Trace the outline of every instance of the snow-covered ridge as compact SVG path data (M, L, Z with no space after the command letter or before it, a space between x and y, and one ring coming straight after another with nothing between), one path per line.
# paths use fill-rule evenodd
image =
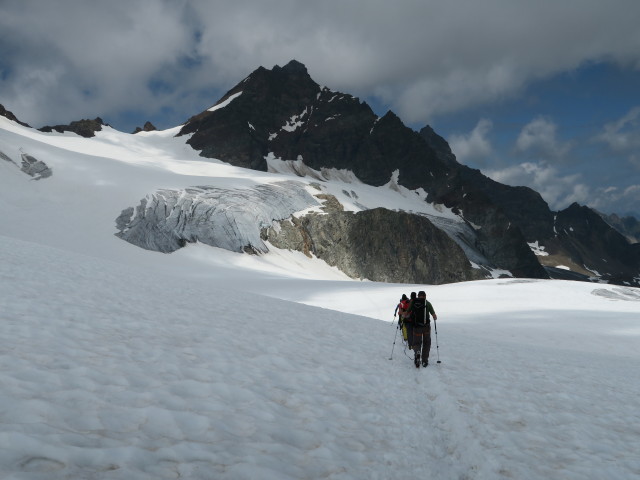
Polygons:
M240 91L228 97L227 99L220 103L208 109L207 111L212 112L223 108L227 106L235 99L241 95L244 92Z

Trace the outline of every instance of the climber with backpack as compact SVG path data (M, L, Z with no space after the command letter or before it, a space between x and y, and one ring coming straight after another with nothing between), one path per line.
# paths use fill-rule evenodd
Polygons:
M428 366L428 361L431 344L430 314L437 321L437 316L432 305L426 298L426 293L423 291L419 291L416 299L412 296L409 308L412 326L412 345L414 352L414 361L416 368Z
M403 294L398 304L394 313L394 317L398 314L398 327L402 330L404 342L408 342L408 336L407 327L405 323L405 318L408 314L409 303L409 298L404 294Z
M416 292L411 292L409 301L407 302L406 307L402 315L403 323L407 338L407 345L410 351L413 349L413 318L411 314L411 304L416 298Z

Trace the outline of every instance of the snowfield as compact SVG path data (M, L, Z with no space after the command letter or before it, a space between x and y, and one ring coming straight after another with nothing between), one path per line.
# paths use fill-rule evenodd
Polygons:
M628 479L640 477L640 289L562 281L500 279L438 286L398 285L352 280L317 259L273 248L264 256L250 256L194 243L169 255L146 251L116 238L115 218L155 188L183 188L194 185L243 188L290 179L283 174L252 172L201 158L168 132L130 135L107 129L94 139L36 132L0 118L0 151L17 162L22 151L48 164L54 175L34 181L9 161L0 160L0 479L416 479ZM393 311L402 293L425 289L439 317L428 369L415 369L397 334ZM421 204L383 186L376 191L389 202ZM374 196L372 187L351 184L361 203ZM327 182L327 189L338 194L347 188L340 182Z

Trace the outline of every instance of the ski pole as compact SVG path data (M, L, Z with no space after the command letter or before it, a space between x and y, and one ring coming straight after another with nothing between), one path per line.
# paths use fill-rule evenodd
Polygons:
M391 355L389 359L390 360L392 360L393 352L395 347L397 336L398 331L399 329L399 325L396 329L396 333L395 333L393 345Z
M439 358L439 349L438 342L437 329L437 325L435 317L434 320L434 328L436 339L437 360L437 364L440 364L441 362Z

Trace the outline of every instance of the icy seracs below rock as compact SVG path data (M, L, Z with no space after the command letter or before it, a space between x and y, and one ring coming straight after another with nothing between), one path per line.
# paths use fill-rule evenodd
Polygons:
M260 237L261 229L271 225L273 221L281 220L289 217L294 213L319 204L305 189L305 184L293 181L284 181L271 184L264 184L248 189L226 189L208 186L189 187L182 190L162 189L146 196L135 209L131 207L124 210L116 220L117 236L133 244L149 250L170 253L192 242L199 242L237 252L266 253L268 248Z

